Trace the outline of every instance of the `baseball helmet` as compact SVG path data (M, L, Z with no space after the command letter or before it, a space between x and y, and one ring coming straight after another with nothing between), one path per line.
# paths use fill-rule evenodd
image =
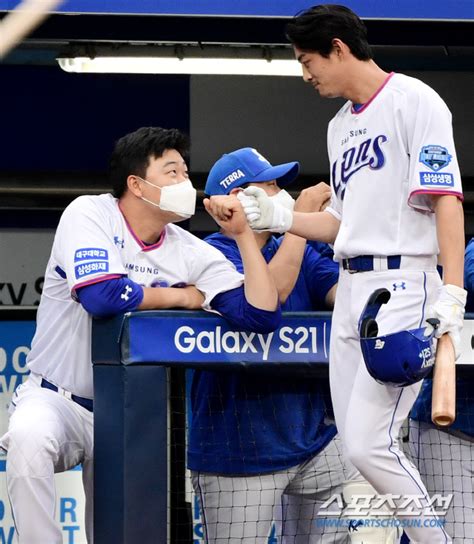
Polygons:
M361 347L367 370L374 379L381 384L401 387L413 384L421 380L429 374L435 361L436 342L434 338L436 328L439 324L439 319L427 319L432 328L431 333L425 335L427 327L412 329L380 336L376 318L381 306L390 300L391 294L387 289L382 288L374 291L367 302L359 320L359 331Z

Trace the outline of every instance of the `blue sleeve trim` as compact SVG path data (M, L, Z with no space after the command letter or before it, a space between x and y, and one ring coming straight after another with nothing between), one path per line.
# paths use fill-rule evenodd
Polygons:
M244 286L217 294L211 302L211 307L221 313L230 323L236 330L242 330L255 332L265 334L273 331L278 328L281 321L281 309L279 304L275 311L269 311L256 308L247 302L244 291Z
M80 302L86 311L95 317L107 317L137 309L143 299L144 294L143 289L140 285L125 277L121 277L107 280L82 287L76 290Z
M56 265L55 270L60 277L64 279L68 279L67 278L66 274L64 270L58 266L57 267Z

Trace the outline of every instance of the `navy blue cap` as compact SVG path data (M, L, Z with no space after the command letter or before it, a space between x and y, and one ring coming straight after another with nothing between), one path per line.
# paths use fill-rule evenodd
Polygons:
M204 192L208 195L224 195L229 194L231 190L244 184L277 180L279 187L284 187L293 181L297 176L299 172L299 162L292 162L273 166L254 148L247 147L239 149L231 153L223 155L214 165L211 169L208 176Z

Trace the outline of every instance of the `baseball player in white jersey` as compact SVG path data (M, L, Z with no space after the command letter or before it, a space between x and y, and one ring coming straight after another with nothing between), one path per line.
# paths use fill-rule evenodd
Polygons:
M401 523L412 542L431 544L452 541L429 505L426 489L416 469L407 461L398 444L399 430L419 392L420 382L404 388L381 384L369 375L361 353L358 321L370 296L378 288L388 288L392 298L378 313L379 335L426 326L426 318L439 318L440 324L435 335L449 333L458 356L466 293L463 288L463 263L464 241L461 180L454 146L450 111L437 93L420 81L400 74L386 73L374 63L362 21L348 7L320 4L293 18L286 28L303 71L303 78L324 97L343 97L348 100L329 124L328 147L331 171L332 202L324 212L308 214L290 212L271 202L264 192L254 187L246 188L244 206L251 226L256 229L275 228L334 244L335 257L340 263L341 270L332 324L330 360L331 391L337 425L351 472L344 494L349 511L359 495L372 494L370 483L378 494L390 495L384 506L389 519L384 526L360 511L360 521L351 533L351 541L366 544L396 542L399 536L394 528ZM401 509L407 495L418 497L422 508L416 522ZM444 270L442 283L436 269L438 254Z
M219 251L172 223L188 218L195 212L196 192L189 179L185 159L188 149L187 138L177 130L151 127L126 135L117 142L111 159L111 172L114 194L79 197L67 207L59 223L45 277L44 287L38 312L37 329L27 361L31 374L25 384L18 387L13 396L9 428L0 443L7 452L7 482L19 544L58 544L63 542L61 531L55 520L54 473L64 471L82 462L86 504L86 530L88 542L92 542L93 406L93 389L90 345L92 316L107 316L136 309L180 308L217 310L241 327L269 332L277 327L280 316L276 290L239 202L235 198L219 204L219 209L227 208L225 228L231 228L246 259L245 294L243 285L244 279ZM212 213L213 202L206 202L206 208Z

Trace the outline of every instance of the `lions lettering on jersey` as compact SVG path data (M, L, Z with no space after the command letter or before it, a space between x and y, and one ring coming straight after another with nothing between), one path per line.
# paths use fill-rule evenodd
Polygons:
M386 135L379 135L373 139L371 138L367 139L358 145L351 147L344 152L340 164L337 159L332 166L332 177L334 190L342 201L344 198L345 190L351 176L364 167L368 167L373 170L381 169L385 163L385 157L381 145L387 141ZM343 142L347 141L347 137Z

